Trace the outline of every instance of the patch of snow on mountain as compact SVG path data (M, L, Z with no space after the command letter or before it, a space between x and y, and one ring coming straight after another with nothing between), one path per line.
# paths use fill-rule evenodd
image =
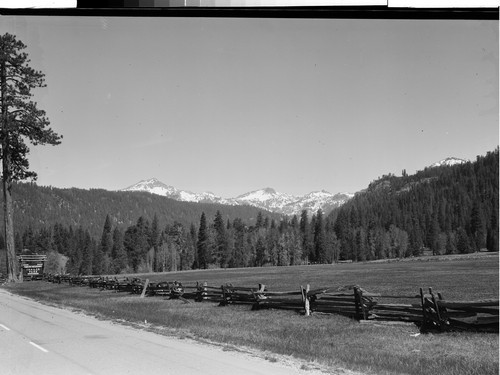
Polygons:
M234 199L241 204L247 204L251 205L268 210L279 212L279 209L285 205L297 199L296 197L286 194L277 192L271 188L266 188L254 191L239 196Z
M179 200L183 201L192 202L198 202L198 197L196 194L186 191L179 191L178 196L179 194Z
M299 214L305 209L311 215L321 209L326 214L330 212L333 208L338 207L354 196L354 194L345 193L341 193L334 195L326 191L315 191L300 197L278 192L271 188L266 188L250 192L239 196L235 198L222 198L210 192L196 193L177 189L171 186L165 184L154 178L147 180L143 180L123 190L124 191L144 191L163 196L180 201L206 203L214 203L230 205L248 205L274 212L290 215Z
M438 162L434 163L430 166L431 168L435 167L446 166L451 166L465 163L469 162L466 160L453 157L449 157L445 159Z
M355 195L350 193L346 194L340 193L334 195L324 190L322 191L318 191L307 194L302 197L297 198L297 200L288 204L283 207L282 212L288 215L300 214L303 210L307 210L308 214L311 215L315 213L320 209L322 210L323 214L327 214L335 208L339 207L353 197Z

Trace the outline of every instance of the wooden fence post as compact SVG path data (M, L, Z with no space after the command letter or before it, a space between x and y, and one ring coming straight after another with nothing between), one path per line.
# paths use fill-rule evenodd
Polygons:
M140 298L144 298L145 296L146 291L149 283L149 279L146 279L144 285Z
M447 308L445 307L440 307L440 312L442 316L443 321L446 326L449 326L448 313ZM440 302L441 301L444 299L441 292L438 292L438 297Z
M303 296L305 311L305 316L310 316L310 303L308 294L310 290L310 285L308 284L307 283L305 291L301 286Z
M367 320L368 320L368 312L365 306L363 299L363 291L361 288L357 287L356 287L358 298L361 309L362 315L362 319Z
M196 285L196 296L195 301L197 302L201 302L202 300L202 290L199 282L197 280Z
M420 295L422 311L423 318L422 323L421 330L425 330L425 328L427 324L427 320L424 295L423 290L424 289L420 288Z
M360 306L362 302L361 301L360 295L359 288L358 286L354 286L353 290L354 294L355 305L356 317L358 320L362 320L361 315L361 306Z
M431 296L433 302L437 317L437 324L440 329L442 328L442 320L439 307L436 300L435 295L432 290L432 288L429 288L429 292Z
M228 295L226 293L226 289L224 285L221 285L222 296L222 300L219 305L221 306L225 306L228 305Z

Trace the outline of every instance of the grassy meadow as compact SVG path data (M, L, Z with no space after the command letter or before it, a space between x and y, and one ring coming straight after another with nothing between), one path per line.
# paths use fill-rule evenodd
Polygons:
M289 311L268 310L252 311L248 305L220 307L212 302L190 303L158 297L141 298L135 295L43 282L24 282L26 283L3 286L12 292L50 303L85 311L101 318L129 322L162 334L219 343L229 350L254 349L265 351L268 360L275 360L281 355L292 356L304 362L303 369L341 367L361 372L379 374L499 374L498 334L464 333L418 334L418 328L410 324L383 325L379 324L363 324L342 316L317 314L308 317ZM477 257L457 257L439 261L424 259L419 261L383 262L285 267L190 271L172 273L139 275L152 281L179 281L186 285L205 281L213 287L228 283L239 286L256 286L262 282L272 291L298 290L301 285L309 284L313 289L325 287L340 288L349 285L359 285L367 291L396 294L417 294L420 287L432 287L434 291L442 293L446 300L475 300L489 298L498 298L499 274L498 254L485 254Z

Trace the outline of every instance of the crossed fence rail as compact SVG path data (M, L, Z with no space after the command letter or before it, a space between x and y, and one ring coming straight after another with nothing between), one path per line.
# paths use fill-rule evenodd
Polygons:
M442 293L435 293L430 287L426 293L421 287L416 295L392 295L369 292L356 285L334 288L310 289L309 285L293 291L270 291L263 283L255 287L243 287L227 284L219 287L209 286L206 282L186 285L176 281L151 282L138 278L120 278L59 275L47 275L45 280L56 283L68 283L74 286L86 286L92 288L137 294L143 296L157 296L189 302L193 300L197 302L209 301L218 303L223 306L234 304L247 304L252 306L252 310L263 309L281 309L298 311L308 316L312 313L335 314L343 315L361 321L373 322L396 321L413 323L419 326L422 332L435 331L464 331L499 332L499 299L472 301L449 301L444 299ZM399 300L404 302L393 302Z

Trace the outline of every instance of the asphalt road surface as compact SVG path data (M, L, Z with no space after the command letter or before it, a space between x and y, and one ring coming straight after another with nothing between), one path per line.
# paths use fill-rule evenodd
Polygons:
M15 374L30 375L59 375L100 374L107 375L122 374L147 375L160 374L164 375L173 374L212 374L217 375L234 374L306 374L311 375L316 372L276 362L271 362L261 358L236 351L225 351L220 347L199 343L195 341L172 338L98 319L66 310L41 304L32 300L13 295L0 288L0 374L7 375Z

